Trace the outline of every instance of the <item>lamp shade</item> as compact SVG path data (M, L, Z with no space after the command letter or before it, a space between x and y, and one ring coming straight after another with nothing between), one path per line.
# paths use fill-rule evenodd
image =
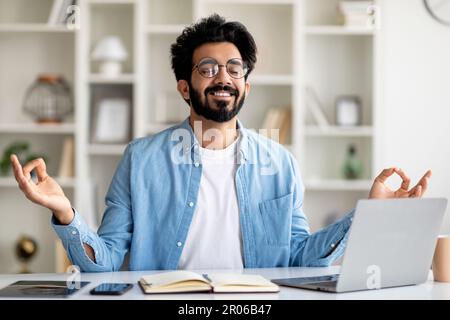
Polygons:
M115 36L107 36L99 41L94 50L92 54L92 59L96 60L117 61L123 61L127 59L128 55L125 47L119 37Z

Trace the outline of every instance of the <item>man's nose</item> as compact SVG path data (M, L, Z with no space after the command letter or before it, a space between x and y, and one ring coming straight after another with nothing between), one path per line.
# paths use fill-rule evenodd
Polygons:
M231 78L227 71L226 66L222 65L219 65L219 70L215 78L214 82L218 84L229 85L231 85Z

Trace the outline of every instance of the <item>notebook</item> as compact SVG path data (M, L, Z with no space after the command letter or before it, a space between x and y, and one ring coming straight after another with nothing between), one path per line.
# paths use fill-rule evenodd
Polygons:
M229 293L236 293L275 292L279 292L279 286L259 275L243 274L212 273L206 274L200 274L190 271L178 270L174 271L161 273L143 276L138 282L143 292L147 294L160 293L177 293L200 292Z

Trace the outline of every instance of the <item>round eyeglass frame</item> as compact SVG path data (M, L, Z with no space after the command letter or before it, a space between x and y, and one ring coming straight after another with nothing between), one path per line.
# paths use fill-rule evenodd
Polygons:
M197 69L198 72L202 77L207 78L212 78L216 76L219 72L219 68L221 67L225 67L227 72L232 78L237 79L241 79L247 75L249 70L245 63L244 63L242 59L238 58L232 58L227 61L225 65L221 64L218 63L216 59L208 57L204 58L202 58L193 68L192 70ZM238 77L232 75L229 70L229 66L231 61L238 61L241 63L243 71L243 75ZM207 76L201 73L199 69L202 63L206 63L208 61L214 65L214 69L213 67L214 72L211 76Z

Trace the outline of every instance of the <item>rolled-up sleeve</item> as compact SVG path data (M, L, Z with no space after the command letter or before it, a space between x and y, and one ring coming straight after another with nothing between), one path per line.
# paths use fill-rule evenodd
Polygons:
M79 267L81 271L88 272L104 272L120 270L126 253L128 252L132 236L133 228L133 221L131 212L130 179L131 155L130 144L129 144L119 164L109 188L105 200L106 208L101 225L97 233L89 229L81 214L74 209L74 218L70 224L66 225L60 225L53 215L51 223L57 235L61 238L64 247L71 262ZM90 259L85 251L84 244L89 245L93 249L95 257L95 262Z
M297 164L295 159L291 159L295 177L293 214L291 232L290 266L319 267L325 267L330 265L344 254L348 236L354 214L353 210L336 222L312 234L309 231L309 227L305 213L303 211L304 186L302 182Z

